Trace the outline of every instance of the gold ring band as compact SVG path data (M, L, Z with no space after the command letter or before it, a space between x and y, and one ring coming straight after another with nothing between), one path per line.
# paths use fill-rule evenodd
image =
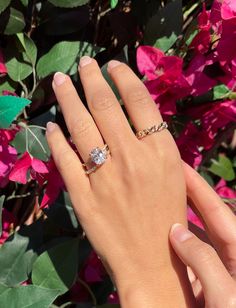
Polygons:
M150 135L156 132L159 132L163 130L168 128L168 126L167 122L164 121L158 125L154 125L151 127L141 130L137 132L136 131L136 136L138 139L142 139L144 137L148 135Z

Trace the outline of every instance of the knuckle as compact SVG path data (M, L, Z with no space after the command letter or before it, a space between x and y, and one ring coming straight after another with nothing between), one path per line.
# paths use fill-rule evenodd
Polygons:
M150 97L148 93L145 89L146 88L136 88L128 93L127 97L127 101L131 104L136 104L138 106L142 107L149 106L150 102Z
M72 136L78 136L87 135L89 131L93 128L93 124L91 120L87 119L80 119L82 120L77 120L71 125L70 132Z
M115 101L111 94L104 91L98 91L94 93L91 100L93 108L99 110L105 110L109 109L114 105Z
M234 294L232 294L228 296L226 306L224 307L231 308L236 307L236 295Z
M116 75L125 73L126 72L128 67L125 63L121 63L121 64L115 67L111 70L111 74L116 74Z
M201 243L195 246L198 246L193 250L197 251L198 256L200 261L203 263L212 263L212 261L217 255L216 251L209 245L205 243Z
M71 154L71 150L67 149L60 151L58 155L57 160L58 169L62 170L66 168L69 168L73 163L72 155Z

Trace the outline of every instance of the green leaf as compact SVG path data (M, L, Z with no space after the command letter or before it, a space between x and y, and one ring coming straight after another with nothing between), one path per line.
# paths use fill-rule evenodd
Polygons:
M29 237L23 236L17 233L16 233L11 241L6 241L0 249L0 265L1 269L0 274L0 282L5 284L9 286L13 286L19 283L28 279L29 270L32 265L33 261L36 259L37 255L32 248L30 250L29 245L30 241Z
M24 17L22 13L18 10L17 10L12 7L10 9L10 13L9 17L8 22L4 31L4 34L10 35L15 33L20 32L24 29L25 25Z
M29 105L31 103L28 99L16 97L14 96L0 96L0 128L8 128L17 115L23 110L25 106Z
M227 181L231 181L235 179L235 174L232 163L228 158L222 155L219 155L219 160L212 159L212 164L208 170L212 172L214 174L219 176Z
M212 178L209 174L209 173L204 171L200 171L200 175L207 181L209 185L213 187L214 186L214 182Z
M78 256L78 238L73 238L72 240L66 241L46 251L38 257L33 266L32 277L33 284L38 286L45 287L51 289L59 290L61 294L65 293L72 285L75 279L77 274Z
M17 87L17 83L11 80L8 76L4 76L4 77L0 79L0 95L2 95L3 91L6 90L10 91L15 92L15 90Z
M23 60L18 61L16 58L11 58L7 63L6 61L6 66L8 70L8 73L11 79L18 82L25 79L26 78L32 73L32 68L31 64L27 63L24 63Z
M58 7L67 8L71 8L80 6L85 4L89 2L89 0L68 0L70 1L66 0L48 0L49 2Z
M110 6L113 10L117 5L119 0L110 0Z
M103 49L90 44L86 42L78 42L62 41L53 46L49 52L40 58L37 64L37 73L40 78L43 78L57 71L62 71L60 72L66 73L70 71L72 67L75 63L77 58L83 55L88 55L92 57L99 51Z
M222 85L218 85L213 88L213 99L216 100L221 99L227 96L227 93L228 95L230 91L223 83Z
M0 198L0 237L2 233L2 211L5 198L5 195L2 195Z
M37 64L37 73L40 78L43 78L57 71L60 71L64 73L68 72L68 71L71 67L75 61L80 47L80 42L70 42L62 41L53 46L51 50L40 58Z
M2 13L9 5L11 1L12 0L1 0L0 3L0 13Z
M59 292L56 290L51 290L32 285L13 287L15 288L8 287L0 283L0 299L1 307L18 308L48 308L58 295Z
M28 144L28 149L31 155L34 157L44 161L47 161L49 156L50 156L50 151L44 133L41 128L35 127L31 127L29 124L29 129L30 129L27 134ZM21 130L21 131L17 133L14 139L11 143L17 150L18 153L23 153L27 150L26 145L27 141L26 140L26 131L24 131L28 128L26 128Z
M25 7L28 6L28 0L20 0L21 2Z
M179 34L181 34L182 28L183 17L182 10L182 0L174 0L169 2L166 6L162 8L151 18L147 24L144 34L144 40L145 44L152 45L163 50L165 52L175 43L177 39Z
M19 38L21 43L20 44L18 40L11 40L7 47L5 54L6 58L6 66L8 70L8 74L11 79L18 82L28 77L32 72L33 71L32 64L27 56L25 51L24 48L26 45L24 37L23 38L21 34L17 37Z
M24 48L26 57L29 62L30 62L34 67L36 62L37 56L37 48L33 40L25 34L21 33L17 33L17 36L23 47Z

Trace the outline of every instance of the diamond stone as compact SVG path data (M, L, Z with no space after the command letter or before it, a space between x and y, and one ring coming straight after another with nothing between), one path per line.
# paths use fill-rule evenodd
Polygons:
M90 154L91 160L93 162L97 165L100 165L104 163L107 157L106 154L106 152L97 147L98 148L93 149Z

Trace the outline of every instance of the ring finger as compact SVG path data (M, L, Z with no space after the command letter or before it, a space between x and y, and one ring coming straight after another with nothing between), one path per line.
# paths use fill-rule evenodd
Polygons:
M108 65L108 71L112 79L117 87L134 126L137 131L145 129L152 126L156 124L159 125L163 120L155 102L154 102L147 89L141 80L136 75L131 69L131 68L124 63L115 60L111 60ZM152 139L157 137L155 133L154 135L149 138L145 138L145 142L151 142L152 144ZM166 141L166 135L170 135L166 129L165 132L162 136Z

